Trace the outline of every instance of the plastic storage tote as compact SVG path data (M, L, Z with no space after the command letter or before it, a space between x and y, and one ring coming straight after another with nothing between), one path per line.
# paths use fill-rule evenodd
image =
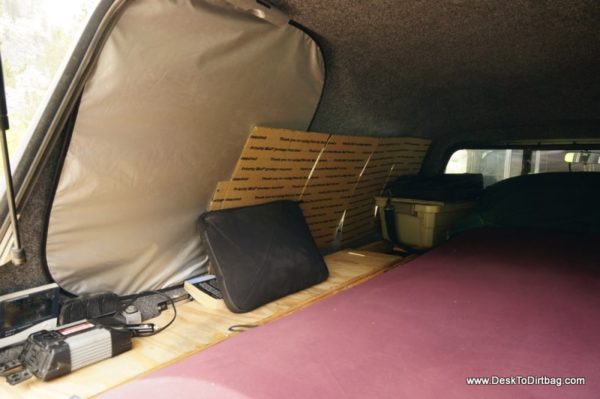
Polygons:
M392 202L395 212L395 224L398 240L402 243L412 247L425 249L435 246L446 239L447 230L460 218L469 214L475 202L443 202L401 198L392 198ZM384 211L388 197L376 197L376 205L378 206L382 229L383 237L389 240Z

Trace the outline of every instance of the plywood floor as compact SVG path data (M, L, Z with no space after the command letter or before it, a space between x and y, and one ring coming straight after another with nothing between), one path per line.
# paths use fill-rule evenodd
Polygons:
M134 378L187 357L236 334L227 330L230 326L238 324L262 324L293 312L321 299L373 277L398 264L407 262L410 258L402 258L395 256L361 250L355 251L341 251L324 257L331 273L329 279L322 283L264 306L252 312L241 314L235 314L227 311L205 309L195 302L177 305L178 317L171 327L156 336L144 338L135 338L132 350L114 358L106 360L50 382L42 382L33 378L16 386L11 386L0 380L0 399L21 398L67 399L75 396L81 399L91 397ZM158 318L151 321L160 326L170 319L172 311L166 311Z

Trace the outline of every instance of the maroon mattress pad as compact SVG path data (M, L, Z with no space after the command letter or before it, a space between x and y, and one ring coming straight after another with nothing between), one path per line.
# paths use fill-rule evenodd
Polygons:
M107 392L103 398L374 398L448 399L457 398L594 398L600 398L600 236L522 230L484 229L464 233L429 253L378 277L274 322L240 334L182 361ZM469 377L489 378L490 385L473 385L466 382ZM585 385L568 385L572 376L585 378Z

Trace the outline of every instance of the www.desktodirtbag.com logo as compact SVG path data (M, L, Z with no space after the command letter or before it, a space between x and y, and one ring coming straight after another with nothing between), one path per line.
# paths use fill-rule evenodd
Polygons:
M549 385L559 387L566 385L585 385L585 377L563 377L541 376L514 376L504 377L493 375L488 377L467 377L466 380L467 385Z

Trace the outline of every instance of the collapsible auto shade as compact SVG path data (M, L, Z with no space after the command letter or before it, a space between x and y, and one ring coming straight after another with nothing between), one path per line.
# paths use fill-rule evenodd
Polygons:
M170 286L202 271L208 260L195 224L197 218L206 209L218 181L229 179L248 134L254 125L307 129L320 98L324 77L323 60L318 46L306 33L289 24L277 26L218 1L162 0L137 0L128 3L107 40L84 90L76 121L57 187L49 218L46 251L47 265L54 279L66 290L75 293L109 290L122 294Z

